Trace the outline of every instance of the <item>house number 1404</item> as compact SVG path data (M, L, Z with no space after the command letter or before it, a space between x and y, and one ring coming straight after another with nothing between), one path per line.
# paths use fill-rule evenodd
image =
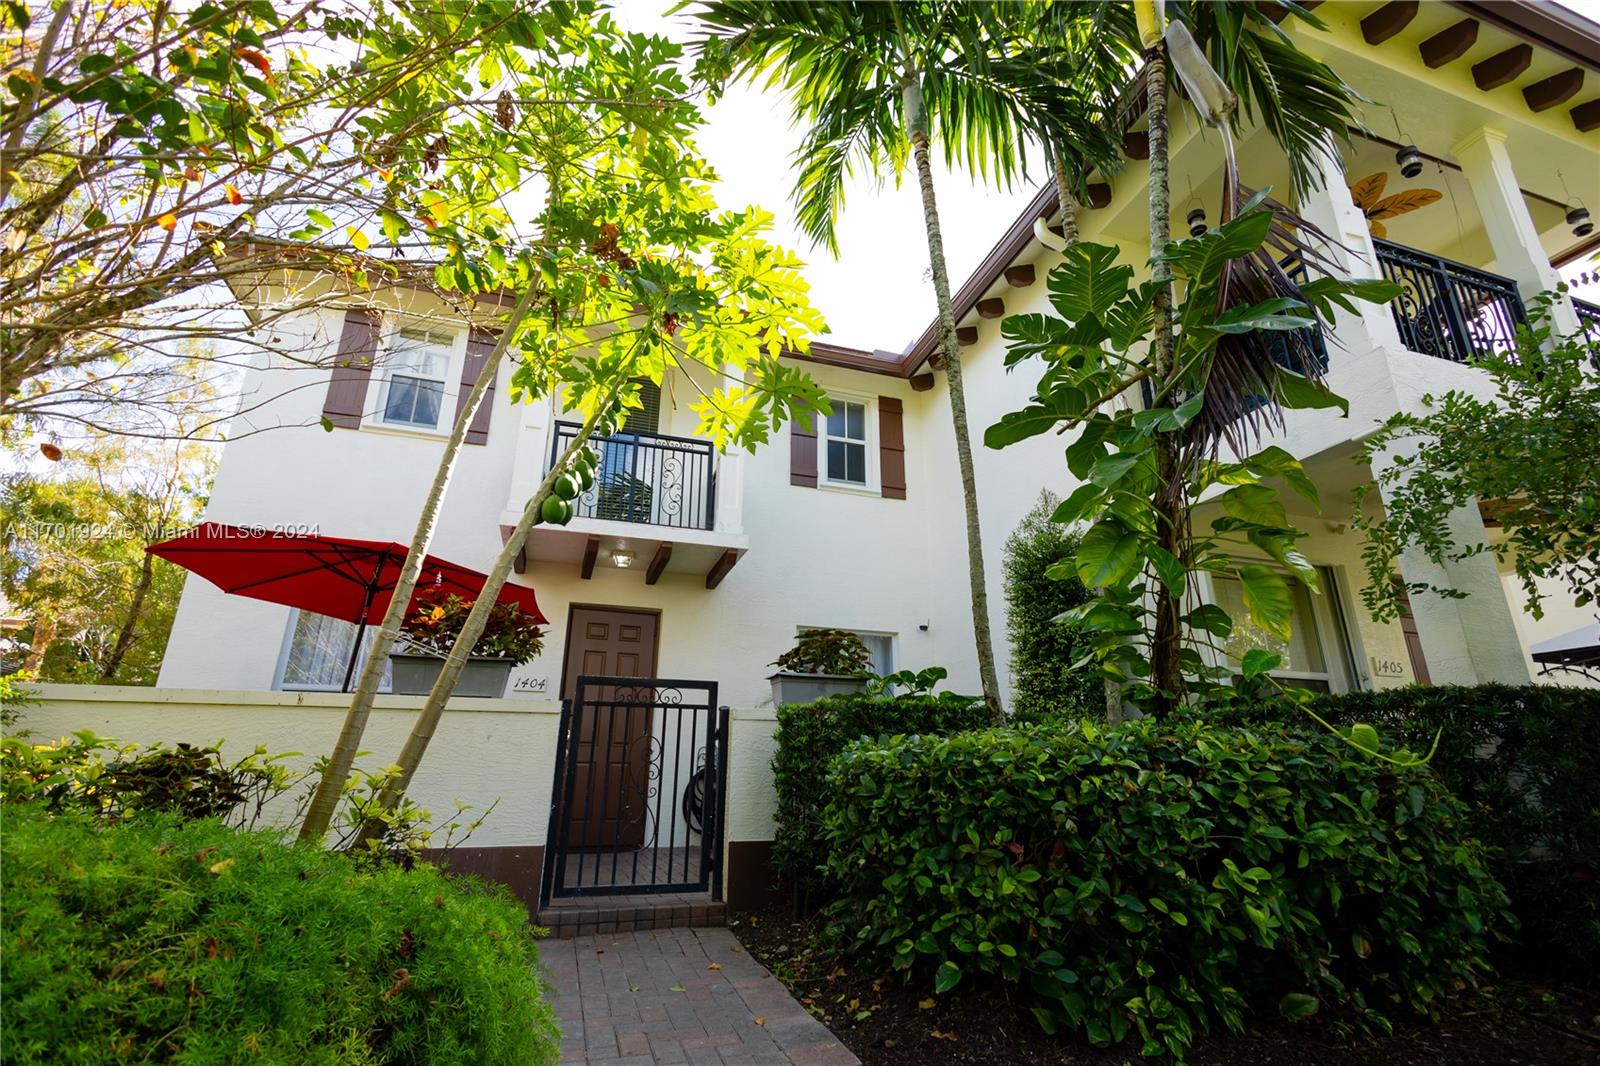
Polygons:
M548 688L548 679L544 677L520 677L513 683L513 690L518 692L537 693L545 693Z

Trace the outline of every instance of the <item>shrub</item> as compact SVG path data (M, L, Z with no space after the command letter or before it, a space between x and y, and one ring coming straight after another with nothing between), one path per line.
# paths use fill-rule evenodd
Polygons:
M848 630L834 629L807 629L799 635L794 646L770 664L785 672L846 676L853 675L868 670L870 663L870 651L858 635Z
M410 613L403 621L402 628L408 651L445 657L451 652L476 601L452 593L427 590L418 595ZM471 650L473 656L506 659L520 666L538 656L544 645L544 633L516 603L496 602L492 607L484 630Z
M1076 626L1056 620L1059 615L1093 599L1070 564L1059 577L1051 574L1054 564L1075 558L1080 536L1067 527L1049 520L1059 499L1046 491L1008 539L1005 549L1004 574L1013 687L1011 717L1018 722L1040 722L1055 718L1104 717L1105 701L1104 680L1095 664L1075 665L1089 649L1080 645Z
M558 1041L552 1011L544 1001L525 909L504 891L445 876L432 868L358 867L340 855L287 845L272 833L232 831L216 821L180 822L171 816L145 816L110 825L76 813L50 817L20 804L5 808L1 999L7 1063L136 1061L345 1063L554 1062Z
M1600 804L1595 797L1595 776L1600 773L1600 690L1539 686L1484 685L1421 687L1321 696L1309 702L1309 709L1336 727L1368 722L1381 732L1386 746L1393 742L1423 753L1440 737L1430 768L1468 808L1472 831L1488 848L1490 868L1506 887L1521 923L1519 943L1538 954L1541 963L1560 961L1587 968L1600 953ZM1207 710L1212 722L1293 722L1307 731L1321 728L1300 710L1286 702L1243 702Z
M777 749L772 764L777 802L773 864L781 880L804 892L814 891L822 884L819 872L827 853L818 837L829 762L852 742L865 737L910 733L944 733L979 727L987 723L987 712L980 699L949 694L877 697L855 694L826 697L808 704L791 704L778 707Z
M987 975L1027 985L1039 998L1035 1014L1046 1029L1078 1028L1100 1044L1139 1034L1146 1053L1180 1053L1199 1029L1242 1029L1248 1012L1262 1007L1301 1017L1325 1003L1352 1008L1361 1022L1384 1025L1383 1013L1397 1007L1429 1012L1437 998L1485 970L1486 938L1501 916L1504 894L1483 866L1480 846L1466 837L1463 807L1429 774L1368 759L1333 737L1140 721L1109 728L1084 722L1080 730L990 731L858 743L835 762L820 840L839 899L831 908L836 932L942 993L965 976Z

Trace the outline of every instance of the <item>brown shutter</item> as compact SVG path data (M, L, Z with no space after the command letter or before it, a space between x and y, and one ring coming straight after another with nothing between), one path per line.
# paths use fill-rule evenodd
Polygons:
M366 397L379 338L380 320L377 313L361 309L346 310L335 364L324 403L323 416L334 425L346 428L359 428L364 413Z
M879 396L880 471L881 493L884 498L906 499L905 447L904 443L902 403L897 397Z
M791 423L790 435L791 451L791 484L806 487L816 487L818 483L817 437L813 417L809 414L795 417Z
M480 374L484 372L498 338L495 334L475 330L469 335L465 360L458 395L457 418ZM493 375L497 372L497 367L487 367L491 377L486 394L476 412L465 436L465 444L486 445L492 415L495 385Z

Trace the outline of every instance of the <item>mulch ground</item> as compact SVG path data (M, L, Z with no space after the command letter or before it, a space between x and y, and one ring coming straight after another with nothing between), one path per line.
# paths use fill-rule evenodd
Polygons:
M1113 1066L1151 1061L1137 1055L1137 1044L1101 1050L1080 1039L1046 1036L1014 989L964 985L947 995L932 998L929 989L902 985L895 975L862 973L818 943L821 922L798 919L782 908L729 919L734 935L868 1066L954 1066L958 1064L1061 1064L1065 1066ZM1335 1020L1317 1018L1294 1024L1272 1021L1241 1035L1202 1036L1186 1057L1195 1066L1244 1066L1298 1064L1321 1066L1525 1066L1600 1063L1600 989L1529 977L1512 977L1449 1004L1440 1023L1400 1019L1390 1036L1355 1035Z

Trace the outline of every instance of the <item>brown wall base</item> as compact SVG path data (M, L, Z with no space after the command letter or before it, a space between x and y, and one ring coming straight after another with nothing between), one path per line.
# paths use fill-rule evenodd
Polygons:
M769 840L755 841L733 841L728 844L727 868L724 881L724 896L729 913L757 910L782 902L784 896L776 886L771 862L773 842Z
M530 916L537 912L539 892L543 868L543 846L456 847L447 853L437 850L424 851L424 857L440 864L453 873L475 875L485 880L505 884L527 906Z

